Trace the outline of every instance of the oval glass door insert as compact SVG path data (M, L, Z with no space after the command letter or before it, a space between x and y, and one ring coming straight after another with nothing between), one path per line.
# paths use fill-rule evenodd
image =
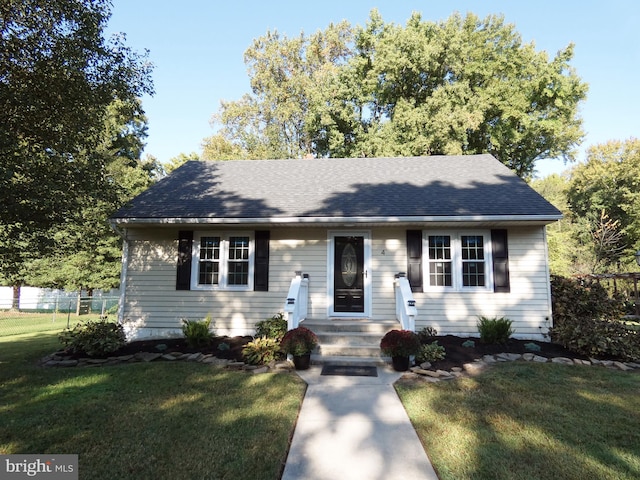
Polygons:
M357 274L357 258L355 250L352 244L348 243L344 248L342 252L341 259L341 265L342 277L344 284L348 287L353 286L355 282Z

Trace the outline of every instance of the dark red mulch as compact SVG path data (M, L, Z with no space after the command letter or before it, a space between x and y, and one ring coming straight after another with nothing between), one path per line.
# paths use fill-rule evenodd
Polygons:
M432 369L451 370L452 367L462 367L465 363L469 363L481 358L485 355L493 355L501 353L517 353L519 354L530 353L548 358L559 357L577 358L586 359L588 357L571 352L560 345L547 342L541 342L529 340L510 339L506 345L488 344L483 344L479 338L463 338L451 335L431 337L427 342L439 341L437 343L445 348L445 359L437 362L432 362ZM537 345L542 349L539 351L526 350L525 344L530 344L532 343ZM474 347L465 347L461 345L468 340L474 341Z

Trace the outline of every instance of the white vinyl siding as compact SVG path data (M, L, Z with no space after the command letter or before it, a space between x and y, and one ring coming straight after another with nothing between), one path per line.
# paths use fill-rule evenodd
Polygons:
M309 318L327 319L327 270L328 228L295 228L270 228L269 291L210 290L176 290L177 229L128 229L127 236L129 245L124 294L123 318L129 331L145 331L140 336L154 336L181 335L181 318L200 319L210 314L216 334L224 335L253 335L257 322L283 310L290 283L297 271L309 275ZM544 227L531 227L512 227L508 229L510 293L496 293L491 289L479 288L430 290L425 283L425 292L414 292L418 314L416 328L435 327L439 334L453 334L477 337L477 316L505 316L512 319L516 337L540 338L549 326L550 306ZM376 227L371 229L371 319L386 320L395 318L394 275L407 270L406 227ZM478 230L455 229L461 235L476 235ZM235 233L253 238L253 230L245 229ZM208 236L225 236L221 231L206 231ZM487 268L491 271L491 263L486 259ZM427 254L425 245L423 257Z

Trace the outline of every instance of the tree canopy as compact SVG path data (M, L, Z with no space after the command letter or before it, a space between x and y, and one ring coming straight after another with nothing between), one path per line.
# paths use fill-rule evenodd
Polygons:
M594 242L594 253L599 263L606 267L614 265L620 261L624 263L631 263L635 252L640 246L640 139L630 139L626 141L610 141L604 144L592 146L588 149L586 162L575 167L572 172L572 177L567 196L570 207L575 216L585 219L588 223L588 232Z
M51 230L86 212L88 199L103 191L108 179L107 162L99 147L105 136L105 119L108 115L108 107L118 100L129 105L144 93L153 93L150 64L145 53L139 54L126 47L124 35L105 39L104 31L110 15L110 1L104 0L4 0L0 8L0 203L4 206L0 213L0 276L13 285L21 283L24 264L38 254L47 252L56 246Z
M400 156L477 153L491 153L524 178L532 175L536 159L548 158L574 159L576 148L583 136L577 105L586 97L587 87L570 66L574 46L568 46L550 60L545 51L537 52L533 43L525 44L513 25L505 24L502 16L490 16L482 20L471 13L463 17L457 13L442 22L425 21L415 12L404 26L385 22L374 9L365 27L355 27L343 22L309 36L289 38L273 31L255 40L245 54L252 90L239 100L223 102L213 121L218 133L205 141L204 158L244 158Z
M564 219L547 227L551 273L568 276L576 274L607 273L636 270L634 255L640 247L640 181L637 176L640 171L640 141L635 138L624 141L614 140L588 148L586 161L575 166L562 175L553 175L532 182L532 187L563 212Z

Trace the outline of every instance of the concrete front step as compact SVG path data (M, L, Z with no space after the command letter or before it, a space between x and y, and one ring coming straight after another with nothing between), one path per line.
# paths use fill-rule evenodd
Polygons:
M312 330L316 334L324 332L364 332L380 334L380 338L388 331L394 329L400 329L400 323L395 320L374 321L367 319L308 319L301 322L301 326L304 326Z
M402 328L397 320L375 321L368 319L325 319L315 320L311 319L303 321L301 325L311 329L318 336L319 344L316 350L312 355L312 363L332 363L357 362L357 364L364 364L372 362L376 364L383 364L388 363L388 359L382 356L379 346L381 338L390 330Z
M311 363L316 365L331 364L335 364L353 366L362 366L385 365L391 362L391 358L382 356L374 357L350 356L342 356L344 355L336 356L315 354L311 354Z
M378 347L383 334L367 332L316 332L320 344L323 345L325 344L349 346L354 344Z

